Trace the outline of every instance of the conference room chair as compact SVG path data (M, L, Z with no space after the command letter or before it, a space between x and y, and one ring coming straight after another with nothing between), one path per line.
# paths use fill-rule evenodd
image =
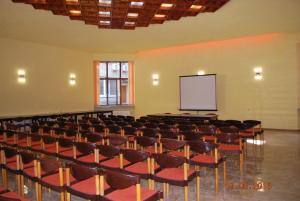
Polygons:
M72 128L69 128L65 129L65 134L64 138L71 139L77 141L79 140L79 135L77 129Z
M224 172L223 176L224 176L223 184L225 188L226 182L226 163L225 158L220 155L218 151L218 146L217 144L205 141L197 140L199 141L189 141L188 144L188 152L192 151L191 152L190 164L196 166L196 170L200 172L200 167L204 167L213 168L215 173L215 191L218 192L219 190L219 166L222 162L223 164ZM197 186L198 189L201 186Z
M117 125L113 124L114 125L108 125L106 126L108 130L107 133L109 135L113 134L117 134L120 135L121 133L121 127Z
M159 182L164 184L163 185L164 198L166 198L168 194L168 188L169 190L168 184L171 185L179 186L184 188L184 201L188 201L188 195L189 191L188 184L196 177L199 177L196 171L193 170L189 168L188 161L186 157L183 157L170 155L159 153L161 154L153 154L153 159L151 171L152 171L152 177L155 182ZM155 173L153 170L153 167L156 162L159 166L161 170ZM199 189L197 189L197 194L199 194Z
M82 137L80 137L84 140L83 141L91 143L99 144L103 144L105 143L104 136L94 133L89 132L87 133L82 134Z
M42 149L38 152L40 152L46 155L50 155L55 156L57 152L57 146L58 148L57 142L57 138L56 138L52 136L47 135L43 135L42 138Z
M160 129L159 133L161 137L161 138L176 139L180 140L181 138L179 134L174 130L170 129Z
M100 200L100 192L105 192L110 187L104 181L104 177L101 172L97 167L90 167L71 163L66 165L66 197L66 201L71 201L71 195L74 195L83 198L83 199L96 201ZM71 178L73 179L71 183ZM104 189L99 189L102 188Z
M153 137L141 136L137 136L135 139L134 145L134 149L137 150L142 150L151 154L156 153L158 153L157 139Z
M31 182L34 182L35 186L36 194L36 200L40 199L39 198L38 186L37 179L37 157L34 153L27 151L20 151L19 154L19 158L20 176L21 174L20 181L21 191L20 193L23 197L24 195L24 187L23 189L24 183L24 178L28 179L31 185Z
M53 128L53 131L52 136L59 138L60 137L64 137L65 135L65 129L62 127L55 127L57 128Z
M264 130L263 130L261 121L255 120L244 120L243 123L245 123L249 125L251 127L246 131L250 132L254 132L256 136L257 135L260 136L260 140L264 140Z
M42 201L42 187L45 187L59 193L60 195L60 201L64 201L65 199L64 187L65 183L65 176L63 166L63 164L59 161L54 158L42 158L37 160L37 172L38 178L37 180L39 185L38 189L38 193L39 197L38 201ZM70 177L70 182L72 182L76 179Z
M10 130L5 130L4 135L3 145L4 144L9 146L13 146L16 145L16 131Z
M105 136L106 134L107 136L107 130L105 126L98 124L100 125L94 125L92 129L93 132L97 134Z
M163 138L160 140L159 147L159 153L165 153L169 155L185 157L189 158L187 151L186 141L179 140L175 139L171 139Z
M20 179L19 168L20 170L19 163L19 157L17 149L9 147L1 147L1 162L2 174L2 178L3 186L6 188L8 188L8 172L13 173L15 177L15 181L19 194L21 191L20 183Z
M148 185L149 189L154 189L154 185L152 188L153 183L151 179L151 155L148 153L144 151L140 151L131 149L124 149L123 151L122 149L123 157L124 159L130 162L126 167L121 167L123 172L130 174L137 175L144 179L148 181ZM154 168L154 172L155 172L160 168L156 165Z
M106 194L105 193L104 191L100 192L101 198L101 200L106 201L152 201L163 200L163 198L160 192L155 190L146 189L141 187L140 180L139 176L129 175L114 171L108 170L104 172L106 173L105 179L111 190L112 191ZM103 188L99 187L101 188L99 189L105 189Z
M78 163L85 165L94 166L98 163L97 159L98 155L98 151L96 145L97 144L82 142L76 142L74 143L75 147L75 151L76 153L78 152L82 154L80 156L76 156L77 154L75 155L74 160L77 164Z
M107 139L106 140L106 143L107 145L111 145L122 148L129 148L129 142L127 137L125 136L120 135L116 134L111 134L103 138Z
M40 152L43 148L42 135L37 134L33 133L35 134L29 134L27 135L28 141L28 149L35 152Z
M110 145L97 145L96 144L99 155L97 156L96 157L98 162L98 166L101 168L117 170L118 170L122 169L120 168L129 164L129 161L123 159L123 155L120 148Z
M58 138L57 137L56 148L56 156L63 159L71 160L82 155L81 152L76 152L75 149L76 149L74 145L74 141L73 140L62 137Z
M159 132L159 130L155 128L144 128L140 129L141 136L151 137L155 138L159 138L160 137Z
M221 154L227 155L236 154L234 155L239 155L240 175L243 176L244 157L243 156L243 146L242 139L238 134L234 133L223 133L217 135L217 142L219 145L218 150L219 150Z
M207 141L216 143L216 139L217 129L214 125L201 125L197 127L198 132L202 134L203 136L203 141Z

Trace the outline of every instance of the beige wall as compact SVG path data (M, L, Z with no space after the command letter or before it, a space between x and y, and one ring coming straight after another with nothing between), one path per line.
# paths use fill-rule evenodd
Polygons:
M135 62L136 97L135 111L132 107L125 108L138 116L161 112L178 112L179 100L179 87L178 76L195 74L198 70L202 69L209 73L217 73L218 94L218 113L221 119L261 119L265 127L285 129L298 129L299 92L299 69L297 45L300 41L300 33L292 34L272 34L260 36L205 43L141 52L135 55L129 54L95 54L26 42L0 38L0 92L1 96L0 107L0 116L35 114L87 110L94 110L93 83L93 60L129 60ZM253 80L253 68L259 65L263 66L264 80L259 82ZM19 68L26 69L27 82L24 86L17 83L17 72ZM77 74L77 86L71 87L68 83L68 75L72 72ZM156 87L152 86L151 77L153 73L160 73L160 84Z
M136 115L138 116L161 112L178 112L179 100L179 85L178 76L196 74L198 70L202 69L209 73L217 73L217 81L218 113L221 119L259 119L263 121L264 126L268 128L287 129L298 129L298 116L297 112L298 104L298 88L297 88L299 77L297 67L296 45L300 40L300 34L279 34L275 33L258 36L242 38L224 41L218 41L192 45L148 51L138 53L135 63L136 67ZM259 82L253 79L253 68L256 66L263 66L263 71L264 79ZM152 73L158 73L160 76L160 82L159 86L152 86L151 77Z
M32 43L0 38L0 92L1 96L0 103L0 116L35 114L72 111L93 110L93 59L92 55L87 53ZM17 71L20 68L26 70L27 83L22 85L17 82ZM77 82L76 86L71 87L68 82L69 74L74 72L77 76Z

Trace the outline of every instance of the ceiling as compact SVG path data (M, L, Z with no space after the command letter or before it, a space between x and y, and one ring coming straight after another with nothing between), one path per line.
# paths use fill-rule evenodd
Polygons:
M0 37L15 39L78 50L96 53L133 53L145 50L188 44L199 43L205 41L219 40L266 33L277 32L300 32L300 0L231 0L216 12L212 13L202 13L194 17L185 17L177 21L167 21L162 24L154 24L149 27L138 27L134 30L106 29L99 29L93 25L86 25L82 21L72 20L65 16L55 15L48 11L34 9L31 5L25 4L14 3L10 0L0 0Z

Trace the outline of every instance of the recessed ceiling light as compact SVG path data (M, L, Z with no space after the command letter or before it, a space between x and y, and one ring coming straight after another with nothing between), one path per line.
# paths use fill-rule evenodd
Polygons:
M124 25L127 26L134 26L135 24L135 22L133 22L125 21Z
M110 25L111 22L107 20L100 20L100 25Z
M161 8L168 9L173 7L173 4L167 3L162 3L161 6Z
M65 0L67 4L68 3L78 3L80 1L78 0Z
M135 7L142 7L144 4L144 2L140 2L132 1L131 3L130 1L130 6Z
M70 14L75 15L81 15L81 11L79 10L69 10Z
M99 15L105 17L109 17L111 13L110 11L99 11Z
M106 5L107 6L111 5L112 1L113 0L99 0L99 4Z
M190 9L197 10L202 8L202 6L200 5L192 5L191 4Z
M157 18L163 18L167 15L161 14L155 14L154 17Z
M126 15L130 18L134 18L138 17L139 14L137 13L129 13Z

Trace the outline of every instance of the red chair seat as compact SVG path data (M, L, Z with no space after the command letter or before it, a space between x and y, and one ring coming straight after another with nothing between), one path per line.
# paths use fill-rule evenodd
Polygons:
M86 194L92 195L96 195L96 180L95 176L87 179L74 184L70 186L71 188L77 191L82 192ZM108 184L105 181L104 184L104 190L108 190L106 189L110 188Z
M111 193L108 194L104 197L107 198L113 201L136 201L136 186L131 186L131 187L124 189L120 190L116 190ZM154 197L157 196L157 191L141 188L141 195L142 199L140 200L149 200Z
M148 166L147 162L138 162L125 168L126 171L131 172L137 174L149 174L148 171ZM158 166L156 164L154 169L156 170L160 167Z
M20 147L27 147L28 145L27 146L27 141L23 142L21 142L19 141L17 145Z
M0 193L2 193L8 190L0 186Z
M120 159L116 157L117 158L113 158L102 162L99 164L104 167L111 168L119 168L120 166ZM124 159L123 161L123 165L125 166L129 164L130 162Z
M155 147L151 146L149 147L148 147L144 149L142 150L151 154L155 153Z
M44 151L50 153L56 153L56 146L52 144L50 145L45 146Z
M15 162L10 162L12 163L8 163L7 162L6 167L12 170L17 170L17 163Z
M199 154L197 155L190 160L201 163L207 163L212 164L210 163L215 163L215 158L214 156ZM222 158L217 159L219 160Z
M220 144L219 149L221 151L240 151L240 146L239 145L225 144Z
M6 163L16 162L17 158L16 160L16 156L12 156L14 157L6 158Z
M169 154L168 155L178 156L185 157L185 153L182 151L183 152L177 151L171 151L167 153Z
M57 173L55 174L49 175L41 178L42 181L53 186L59 186L59 173ZM71 175L70 178L70 183L74 182L75 180ZM64 183L66 180L67 179L64 179ZM66 184L65 182L64 184Z
M70 158L73 158L73 149L70 150L62 151L57 154L63 156ZM78 157L78 152L77 155Z
M156 174L157 177L160 177L164 179L178 181L183 181L184 179L184 172L183 168L166 168ZM188 177L192 176L195 172L194 170L189 169L188 173Z
M85 163L94 163L95 161L95 156L94 154L90 154L88 155L82 156L77 158L78 161ZM99 156L99 159L100 161L106 159L104 156Z
M0 195L1 196L4 197L5 198L9 198L14 200L23 201L30 201L30 200L20 196L16 193L14 192L6 192L8 193L4 193ZM0 196L0 200L1 200L1 198Z

